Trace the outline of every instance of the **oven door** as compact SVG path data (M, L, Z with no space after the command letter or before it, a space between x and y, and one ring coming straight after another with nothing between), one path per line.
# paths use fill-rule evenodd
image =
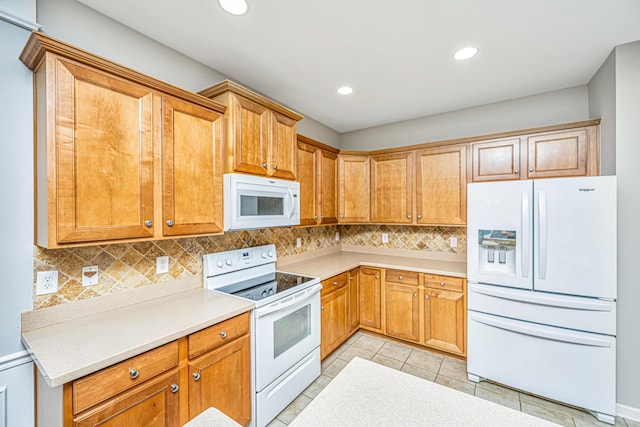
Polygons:
M284 373L320 345L320 284L317 284L255 310L256 391L261 391L274 380Z

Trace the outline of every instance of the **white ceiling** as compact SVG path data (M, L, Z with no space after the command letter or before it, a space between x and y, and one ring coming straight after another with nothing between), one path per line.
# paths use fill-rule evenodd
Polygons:
M388 123L585 84L590 80L615 46L640 39L640 0L634 0L340 0L249 0L249 13L238 18L222 12L216 0L78 0L83 3L148 36L315 120L341 133ZM465 63L452 60L453 51L468 45L479 47L479 54ZM336 89L344 84L354 86L355 92L349 96L336 95Z

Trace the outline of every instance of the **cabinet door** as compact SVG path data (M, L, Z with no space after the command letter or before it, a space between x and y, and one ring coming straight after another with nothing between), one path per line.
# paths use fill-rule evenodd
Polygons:
M556 177L587 176L587 165L588 135L587 129L582 128L566 131L556 132L527 136L527 177L531 179L535 178Z
M362 267L359 271L359 295L360 317L360 325L366 327L376 330L381 330L381 270L377 269Z
M379 223L412 223L413 201L414 190L413 186L413 152L405 153L371 156L371 221Z
M319 149L311 145L298 141L297 145L298 149L297 162L298 160L298 178L300 185L300 225L316 225L319 219L317 198L318 194L318 172L317 167L318 163Z
M296 120L287 117L281 114L275 112L271 112L271 130L269 150L270 150L269 157L270 161L267 174L276 178L293 180L296 179L296 139L297 131Z
M319 188L320 224L334 224L338 222L338 198L337 194L338 184L338 158L337 154L324 150L319 150L318 160L319 164L318 168L319 174Z
M107 402L96 410L88 411L88 414L74 419L73 425L77 427L128 427L132 426L167 427L180 427L180 393L184 393L179 388L180 374L176 371L171 374L148 382Z
M189 363L189 417L193 418L209 407L216 407L241 425L246 425L251 419L251 373L250 338L248 334L198 358Z
M223 229L223 196L221 150L222 127L220 114L196 105L170 98L165 98L163 104L163 138L162 142L163 182L163 235L176 235L210 233L221 233Z
M504 139L471 143L472 163L472 181L476 182L506 180L515 180L520 179L520 137Z
M424 344L435 348L452 353L463 355L465 354L465 314L464 293L444 290L437 290L425 288L424 301L424 316L425 328Z
M234 171L262 175L267 175L269 167L268 160L269 130L270 111L265 107L237 95L230 95L228 108L232 111L227 110L229 132L233 153Z
M370 164L368 156L361 156L339 155L339 185L338 189L340 222L349 223L365 223L370 221Z
M395 337L417 342L420 340L419 325L419 290L417 286L391 282L386 282L385 287L385 308L386 334Z
M48 57L47 67L51 66L56 79L55 92L55 108L50 109L55 125L55 141L51 139L47 148L49 160L55 159L55 164L48 164L48 215L50 243L52 230L57 230L55 242L62 243L148 237L153 236L153 179L152 94L150 89L124 81L65 60Z
M348 309L349 287L344 286L321 298L321 359L323 359L339 346L346 338L349 332L348 326L349 316Z
M348 272L349 284L349 327L350 333L358 329L360 321L359 318L360 314L359 301L359 281L358 279L359 275L358 273L359 269L355 269Z
M467 166L466 145L426 149L417 152L417 190L416 194L417 224L465 225L466 221L466 170Z

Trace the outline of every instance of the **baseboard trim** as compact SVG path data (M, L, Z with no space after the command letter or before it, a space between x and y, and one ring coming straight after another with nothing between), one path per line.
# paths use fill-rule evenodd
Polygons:
M16 367L24 364L33 362L33 360L27 351L21 351L0 357L0 371L2 371Z
M616 406L616 415L623 418L637 422L640 422L640 408L637 408L620 404L618 403Z

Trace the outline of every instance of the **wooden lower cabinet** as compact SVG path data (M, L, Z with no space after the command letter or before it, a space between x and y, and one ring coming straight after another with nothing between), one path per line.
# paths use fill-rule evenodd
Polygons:
M321 300L321 360L329 354L347 339L351 332L350 309L350 291L348 275L346 272L322 281Z
M359 287L359 268L348 271L349 301L349 328L350 334L358 329L360 321Z
M428 346L451 353L466 356L466 322L465 283L464 279L433 275L425 275L424 302L424 330L423 343Z
M359 283L360 327L382 333L381 296L382 270L374 268L361 267L359 273Z
M111 427L178 427L213 405L243 426L251 421L251 390L250 313L247 312L94 373L64 385L62 398L64 427L106 426ZM39 424L52 425L50 420L39 419Z
M387 335L415 342L419 342L420 338L420 301L419 296L422 292L419 286L419 273L394 270L387 270L386 275L384 298L385 298L385 329Z
M246 425L251 419L251 383L250 360L250 339L248 334L194 360L189 362L189 418L193 418L210 407L215 407L242 425Z

